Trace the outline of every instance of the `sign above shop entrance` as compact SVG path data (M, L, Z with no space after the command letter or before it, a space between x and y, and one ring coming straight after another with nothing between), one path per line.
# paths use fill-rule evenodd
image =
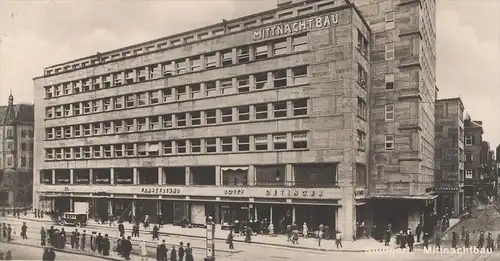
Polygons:
M262 29L258 29L253 31L253 40L258 41L276 37L288 35L294 33L304 32L319 28L323 28L339 23L339 18L338 13L337 13L314 17L297 21L276 25Z
M282 187L255 187L251 186L241 187L217 186L160 186L156 185L146 186L118 185L111 186L109 185L95 185L91 186L85 185L73 185L69 186L51 185L38 185L35 190L40 193L46 192L49 193L59 193L64 192L78 194L94 194L100 192L111 194L126 194L139 196L144 195L182 196L213 197L224 197L231 198L235 197L248 198L270 198L293 199L316 199L337 200L342 198L342 188L304 188Z

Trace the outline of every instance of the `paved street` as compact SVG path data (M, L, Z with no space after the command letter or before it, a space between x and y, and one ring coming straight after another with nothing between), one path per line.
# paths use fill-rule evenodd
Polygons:
M43 248L31 247L10 244L0 243L0 251L5 252L9 250L12 251L12 256L13 260L41 260L43 252ZM82 255L77 255L68 253L56 252L56 260L74 260L99 261L106 260L99 258L86 256Z

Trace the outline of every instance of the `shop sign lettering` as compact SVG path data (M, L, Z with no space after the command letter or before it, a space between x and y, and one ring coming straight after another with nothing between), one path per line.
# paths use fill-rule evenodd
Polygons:
M357 197L365 197L366 195L366 189L356 189L354 192L354 196Z
M95 181L98 183L109 183L109 178L97 178Z
M325 15L302 20L295 22L285 23L262 29L254 30L253 35L253 40L256 41L262 40L275 37L284 36L289 34L307 31L318 28L322 28L330 26L339 23L339 17L338 13L333 14Z
M319 191L315 190L311 190L293 189L269 189L271 190L266 190L266 196L283 197L301 197L299 196L306 197L322 197L323 195L323 191L319 190Z
M69 179L61 178L55 180L58 182L63 183L69 183Z
M132 179L128 178L119 178L118 177L117 182L132 182Z
M76 182L79 183L89 182L89 179L87 178L78 178L77 177Z
M244 195L244 189L227 189L224 191L224 195L240 195L240 196Z
M142 193L149 194L180 194L180 189L176 188L142 188L141 191Z

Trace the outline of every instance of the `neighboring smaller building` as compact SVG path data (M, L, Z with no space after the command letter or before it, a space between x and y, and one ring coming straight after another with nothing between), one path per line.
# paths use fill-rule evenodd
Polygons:
M466 202L466 205L473 205L472 199L479 191L480 187L483 183L482 167L481 162L481 148L483 131L482 122L472 120L468 114L464 121L464 126L465 138L464 142L465 160L465 177L464 190Z
M32 201L33 180L33 134L34 112L34 105L28 104L14 104L14 97L10 94L7 106L0 106L0 205L12 207L30 205Z
M435 185L434 192L439 195L437 207L438 211L445 209L448 206L457 216L464 207L464 160L465 156L464 151L464 106L460 98L451 98L449 99L436 100L435 115L436 122L435 125Z

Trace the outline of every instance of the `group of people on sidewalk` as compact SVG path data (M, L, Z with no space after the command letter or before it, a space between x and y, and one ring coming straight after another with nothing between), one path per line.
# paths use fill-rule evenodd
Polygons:
M500 231L497 235L496 242L491 232L486 235L485 236L485 232L481 230L478 231L473 231L473 236L475 239L477 235L478 236L476 248L480 249L484 249L488 251L494 251L496 247L496 249L500 249ZM462 226L461 233L459 236L457 232L452 232L452 248L457 248L460 240L463 244L463 248L471 248L471 237L469 231L465 230L465 226ZM436 247L440 249L441 245L436 241ZM442 241L439 239L439 243Z

